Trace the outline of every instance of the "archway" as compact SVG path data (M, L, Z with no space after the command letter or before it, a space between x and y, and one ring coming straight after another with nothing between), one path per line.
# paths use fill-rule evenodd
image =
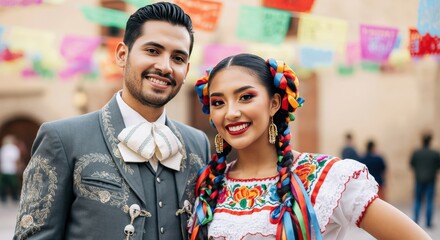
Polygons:
M40 123L28 117L22 116L18 116L20 117L15 117L10 119L3 123L0 127L0 140L6 135L14 135L18 139L21 144L22 156L20 167L19 176L21 180L21 173L27 165L30 159L31 155L31 149L32 145L37 133L40 126Z

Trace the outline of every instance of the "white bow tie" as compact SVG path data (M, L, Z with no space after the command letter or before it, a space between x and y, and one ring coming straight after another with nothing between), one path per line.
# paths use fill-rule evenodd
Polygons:
M183 157L181 153L182 145L178 138L174 134L166 125L159 123L142 122L136 125L123 129L118 136L118 138L121 142L117 145L122 155L125 162L146 162L150 160L157 159L163 165L174 170L179 171L180 169L180 164Z

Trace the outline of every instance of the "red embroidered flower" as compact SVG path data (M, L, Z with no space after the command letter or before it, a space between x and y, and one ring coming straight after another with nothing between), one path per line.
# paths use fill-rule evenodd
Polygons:
M234 200L239 203L242 207L251 207L254 205L255 199L261 195L262 194L262 190L260 186L256 186L250 189L245 186L239 186L241 187L235 189L233 196Z
M298 166L294 171L294 172L299 178L303 184L306 190L308 189L309 182L308 178L310 174L313 174L316 168L316 166L309 163L305 163Z

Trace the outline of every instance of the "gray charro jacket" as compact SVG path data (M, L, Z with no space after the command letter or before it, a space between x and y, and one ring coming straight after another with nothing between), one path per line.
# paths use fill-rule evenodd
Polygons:
M138 204L142 210L146 205L143 186L141 180L139 163L124 163L117 146L119 142L117 136L125 126L115 96L101 110L77 117L43 124L38 133L32 149L32 157L25 171L21 198L14 239L95 239L125 239L124 227L131 222L128 210L132 204ZM183 207L184 201L189 200L192 204L195 198L194 193L197 171L209 160L209 143L205 134L201 131L177 122L167 119L166 123L181 141L184 147L184 153L180 171L174 173L179 201L179 207ZM133 224L137 230L132 239L147 239L143 232L146 217L138 217ZM186 224L188 218L187 214L180 214L182 235L187 238Z

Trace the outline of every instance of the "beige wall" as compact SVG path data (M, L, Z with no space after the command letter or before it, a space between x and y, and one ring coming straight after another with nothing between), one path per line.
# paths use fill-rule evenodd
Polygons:
M419 132L428 128L435 132L434 147L440 150L440 65L431 57L426 57L418 62L409 64L402 71L393 73L375 73L364 71L358 66L353 76L340 76L335 69L318 70L318 130L319 148L314 151L338 155L343 143L343 135L347 130L353 131L357 147L363 151L365 142L370 138L376 139L380 151L385 157L389 167L387 193L390 201L396 203L407 203L411 201L413 177L408 166L408 160L411 150L419 146ZM84 81L78 78L65 82L40 79L24 80L12 73L0 72L0 124L17 115L27 115L41 122L81 114L73 103L73 96L78 83ZM346 20L349 25L348 40L353 41L358 40L358 25L364 23L398 27L403 37L402 46L408 45L408 27L417 25L418 0L406 0L404 4L399 0L387 1L380 0L358 1L331 0L333 1L316 1L313 14ZM167 108L168 114L173 118L189 123L191 117L188 105L192 102L188 99L192 89L192 83L199 73L195 70L200 61L201 48L210 43L237 44L252 44L257 50L251 50L268 57L273 53L272 57L283 58L289 62L296 62L297 58L294 54L298 45L291 37L282 46L275 46L252 43L236 39L235 32L239 4L258 5L259 0L224 1L224 10L217 31L212 33L196 31L196 43L191 74L181 92ZM0 24L6 27L26 27L52 31L60 37L65 34L90 35L97 35L99 30L97 25L87 22L82 16L78 8L82 3L90 5L98 1L74 0L67 0L61 5L52 5L34 6L19 8L0 8ZM95 82L84 82L84 87L89 96L89 110L95 110L101 107L121 85L116 82L111 83L99 81ZM299 122L308 120L298 118ZM294 142L302 140L294 138Z

